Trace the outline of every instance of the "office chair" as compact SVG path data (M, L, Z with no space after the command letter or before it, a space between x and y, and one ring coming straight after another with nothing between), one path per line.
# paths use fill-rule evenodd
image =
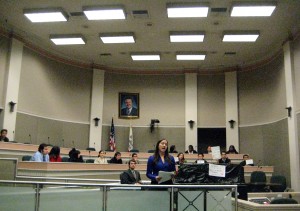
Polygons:
M69 158L67 157L62 157L62 162L69 162Z
M266 184L265 184L267 180L266 179L266 174L264 172L260 171L255 171L251 173L250 180L250 192L266 192L270 191L266 188Z
M26 155L24 156L22 156L22 161L30 161L32 156Z
M287 187L286 180L285 176L279 175L272 175L270 181L270 183L278 183L281 185L276 185L272 186L271 184L270 189L274 192L283 192L285 191Z
M84 162L89 163L94 163L94 159L88 159Z
M139 150L137 149L133 149L129 151L132 152L137 152L138 154Z
M86 150L91 151L96 151L96 149L92 147L88 147L87 149L86 147Z
M281 198L276 198L271 201L270 204L298 204L298 203L295 199L289 198L283 198L279 197Z
M148 153L154 153L156 151L154 150L148 150Z

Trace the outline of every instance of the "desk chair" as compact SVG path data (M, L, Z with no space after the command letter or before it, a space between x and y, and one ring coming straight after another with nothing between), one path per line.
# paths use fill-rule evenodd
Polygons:
M91 151L96 151L96 149L92 147L88 147L87 149L86 147L86 150Z
M62 162L69 162L69 158L67 157L62 157Z
M255 171L251 173L250 180L250 187L249 191L252 192L268 192L269 190L267 189L265 184L267 180L266 181L266 176L265 172L259 171Z
M295 199L289 198L283 198L279 197L281 198L276 198L271 201L270 204L298 204L298 203Z
M137 152L138 154L139 150L137 149L133 149L129 151L132 152Z
M148 150L148 153L154 153L156 151L154 150Z
M271 186L270 189L274 192L283 192L285 191L287 187L286 180L285 176L279 175L272 175L270 181L270 183L278 183L281 185Z
M86 163L94 163L94 159L88 159L87 158Z
M24 156L22 156L22 161L30 161L32 156L26 155Z

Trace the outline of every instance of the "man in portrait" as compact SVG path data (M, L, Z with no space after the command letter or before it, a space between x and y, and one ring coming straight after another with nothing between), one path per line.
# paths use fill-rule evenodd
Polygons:
M133 107L133 101L131 97L126 97L125 96L124 101L126 107L121 109L121 115L124 116L138 116L138 112L137 108Z

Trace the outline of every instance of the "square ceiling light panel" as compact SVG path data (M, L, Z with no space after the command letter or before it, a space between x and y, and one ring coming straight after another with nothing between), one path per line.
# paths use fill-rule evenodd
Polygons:
M112 20L125 19L125 13L124 8L120 7L83 7L83 11L86 16L88 20Z
M170 32L170 42L203 42L204 38L204 33L202 32Z
M50 35L50 40L56 45L81 45L86 44L84 37L81 35Z
M107 33L103 34L99 34L99 36L103 43L107 44L120 43L135 43L134 33Z
M158 54L131 54L131 57L133 61L155 61L160 60L160 55Z
M25 9L23 12L23 13L30 21L34 23L45 22L60 22L67 21L69 17L62 9L58 8L55 8L51 9Z
M255 42L259 36L259 32L239 32L241 33L235 32L225 32L223 36L223 42Z
M276 5L271 3L267 4L268 3L252 4L239 4L237 3L233 5L231 11L231 16L234 17L266 17L271 16L274 11L276 7Z
M171 4L167 4L167 12L168 18L186 18L203 17L207 17L209 8L207 5L201 4L185 3L179 4L175 4L169 3Z

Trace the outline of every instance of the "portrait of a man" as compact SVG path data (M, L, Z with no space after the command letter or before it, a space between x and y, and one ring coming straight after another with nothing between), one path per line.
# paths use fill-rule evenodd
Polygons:
M122 118L138 118L139 116L139 98L137 93L119 93L119 117Z

